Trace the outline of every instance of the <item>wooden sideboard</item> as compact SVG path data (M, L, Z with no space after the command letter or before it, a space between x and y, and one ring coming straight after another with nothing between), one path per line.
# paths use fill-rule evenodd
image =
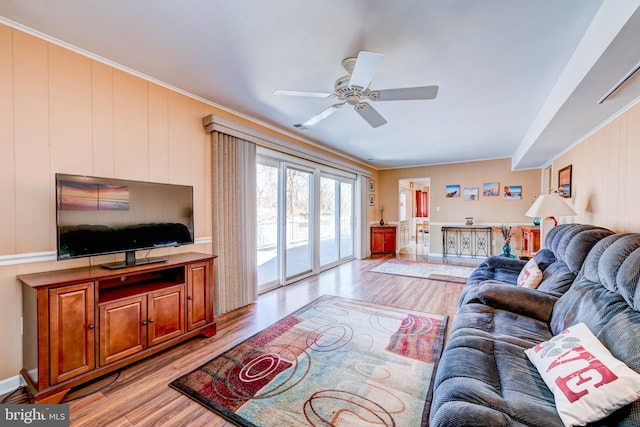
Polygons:
M395 253L396 249L396 226L372 226L370 230L371 254L391 253Z
M104 375L199 334L215 336L213 272L215 256L196 253L171 255L166 262L111 270L95 266L23 275L18 276L23 288L23 368L21 372L36 403L59 403L71 388Z

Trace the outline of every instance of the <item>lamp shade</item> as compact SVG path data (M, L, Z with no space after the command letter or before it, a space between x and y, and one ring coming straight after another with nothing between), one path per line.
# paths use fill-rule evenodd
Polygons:
M573 216L577 214L569 204L560 196L556 193L545 195L540 195L524 215L531 217L538 217L542 218L560 216Z

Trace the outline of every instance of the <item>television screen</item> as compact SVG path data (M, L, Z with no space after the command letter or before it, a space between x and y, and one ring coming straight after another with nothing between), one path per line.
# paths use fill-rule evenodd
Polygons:
M164 260L145 258L139 260L135 260L135 251L194 243L193 198L193 186L187 186L65 174L56 174L57 257L59 260L122 252L126 253L126 262L109 266L115 268Z

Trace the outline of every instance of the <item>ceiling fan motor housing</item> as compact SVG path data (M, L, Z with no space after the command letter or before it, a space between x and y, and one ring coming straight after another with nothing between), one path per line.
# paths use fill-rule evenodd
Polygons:
M350 75L346 75L336 80L334 87L334 91L337 97L342 100L346 101L349 105L355 105L360 102L360 98L365 95L363 88L356 86L349 86L349 84L351 77Z

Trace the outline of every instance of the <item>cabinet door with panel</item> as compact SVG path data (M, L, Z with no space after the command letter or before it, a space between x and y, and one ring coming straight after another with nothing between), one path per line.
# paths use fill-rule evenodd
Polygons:
M185 297L184 286L180 286L150 293L147 298L148 310L147 338L149 347L155 345L181 335L185 333Z
M145 294L136 296L99 305L99 315L100 325L99 329L100 341L100 365L103 366L143 350L147 347L147 298Z
M210 290L210 275L212 274L210 262L203 262L187 266L187 328L189 331L202 326L212 321L213 317L213 297Z
M95 366L94 282L80 284L50 289L48 297L49 307L49 357L50 383L55 384L92 370Z
M371 236L371 252L374 253L384 253L384 248L385 234L381 232L376 232L376 231L372 229Z

